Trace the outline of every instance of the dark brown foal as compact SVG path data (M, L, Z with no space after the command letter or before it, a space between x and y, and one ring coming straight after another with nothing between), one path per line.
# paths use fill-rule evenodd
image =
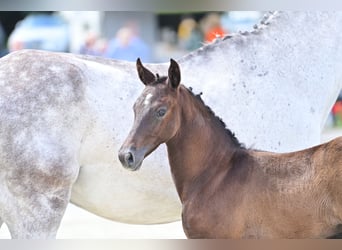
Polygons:
M188 238L325 238L341 232L342 214L342 139L339 138L325 144L297 152L281 154L246 149L203 102L200 97L195 95L180 83L180 70L178 64L171 60L167 78L156 76L144 67L138 59L137 66L140 79L146 86L143 92L134 105L135 119L133 127L119 152L119 158L125 168L136 170L140 168L142 161L162 143L166 143L170 165L176 187L183 205L182 220L184 230Z

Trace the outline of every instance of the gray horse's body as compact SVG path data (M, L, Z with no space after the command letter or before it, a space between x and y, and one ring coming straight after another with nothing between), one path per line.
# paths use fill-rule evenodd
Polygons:
M170 222L180 219L181 207L169 172L165 148L160 148L145 160L145 167L138 173L129 173L122 169L116 156L118 149L129 129L133 119L130 108L140 91L134 63L85 56L26 50L13 53L0 60L0 217L7 225L13 238L43 238L54 237L69 200L79 206L101 216L121 222L145 224ZM252 33L240 34L206 46L178 60L182 68L182 83L193 88L195 92L203 92L203 99L223 120L232 122L227 124L247 146L280 152L295 150L318 144L323 124L341 88L342 31L341 13L301 12L275 13ZM147 66L155 72L166 72L168 64L151 64ZM217 87L216 82L226 82Z

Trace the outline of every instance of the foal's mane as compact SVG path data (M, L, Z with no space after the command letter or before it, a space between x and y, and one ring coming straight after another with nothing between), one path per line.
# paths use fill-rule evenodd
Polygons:
M234 133L226 127L226 125L222 119L216 115L212 109L208 106L205 103L201 97L202 93L202 92L198 94L194 94L191 87L187 88L186 86L182 85L179 87L183 87L198 104L204 107L204 108L208 113L211 116L223 127L225 132L229 136L233 143L233 145L239 147L237 148L245 149L245 145L239 142ZM156 78L154 82L150 85L165 84L168 77L164 76L159 76L159 74L156 74Z
M242 143L240 143L233 132L227 128L225 123L221 118L217 116L211 108L207 105L205 103L201 97L201 96L203 93L202 92L198 94L194 94L191 87L188 88L183 85L182 85L187 91L197 102L198 103L204 107L211 117L212 116L224 129L224 130L226 133L230 138L235 146L239 147L237 148L245 149L245 145Z
M234 133L226 127L226 125L222 119L216 115L212 109L204 103L203 99L201 98L202 92L198 94L194 94L191 87L187 88L186 86L182 85L180 87L184 86L183 87L198 104L204 107L204 108L209 114L211 116L223 127L225 132L229 136L233 143L233 145L239 147L237 148L245 149L245 145L244 144L239 142ZM164 76L159 76L158 72L156 75L155 81L150 85L165 84L168 77Z
M214 117L223 128L226 133L231 139L234 145L238 147L239 148L245 149L245 148L244 144L240 143L233 132L226 127L226 125L222 119L216 115L212 109L204 103L203 99L201 98L202 92L198 94L194 94L191 87L187 88L186 86L182 85L179 87L183 87L190 95L199 105L203 106L205 110L209 113L210 116ZM159 76L159 74L156 74L156 78L154 82L150 85L165 84L168 77L164 76Z

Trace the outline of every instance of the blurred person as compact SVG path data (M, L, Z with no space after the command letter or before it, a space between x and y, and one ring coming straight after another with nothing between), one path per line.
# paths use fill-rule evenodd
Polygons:
M89 32L91 33L88 33L85 39L85 41L83 45L81 47L79 51L80 54L93 55L99 55L99 54L95 47L98 39L98 37L95 33Z
M336 126L342 126L342 91L341 91L338 96L336 101L331 110L332 117L333 119L333 125Z
M139 57L145 61L151 61L151 53L150 49L146 43L140 38L137 31L135 26L130 25L126 25L119 29L116 34L114 38L108 43L107 52L106 50L105 56L111 58L120 60L135 61Z
M15 41L13 42L9 45L8 46L10 52L16 51L19 50L25 49L24 44L22 41Z
M178 27L178 31L177 33L179 42L179 46L183 49L185 49L189 51L194 50L202 46L203 36L200 30L199 29L197 22L191 17L185 17L180 23Z
M160 37L160 39L156 44L154 47L154 59L153 57L154 62L162 63L163 62L167 61L171 58L179 58L188 52L188 51L181 47L178 43L177 34L176 30L173 29L169 27L162 27L159 33Z
M104 38L98 38L94 46L95 47L94 50L96 51L97 55L101 56L105 56L107 49L108 45L108 41Z
M202 23L202 27L204 35L204 42L209 43L220 37L224 37L228 33L223 27L222 28L220 15L216 13L210 13L203 18Z

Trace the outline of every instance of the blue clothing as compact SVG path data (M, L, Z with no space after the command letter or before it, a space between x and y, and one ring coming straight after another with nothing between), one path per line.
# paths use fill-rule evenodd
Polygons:
M144 61L147 62L147 61L151 61L151 53L149 48L140 38L136 37L135 37L133 38L132 38L127 46L123 46L115 39L114 39L109 42L107 50L105 54L105 57L121 60L134 61L139 57Z

